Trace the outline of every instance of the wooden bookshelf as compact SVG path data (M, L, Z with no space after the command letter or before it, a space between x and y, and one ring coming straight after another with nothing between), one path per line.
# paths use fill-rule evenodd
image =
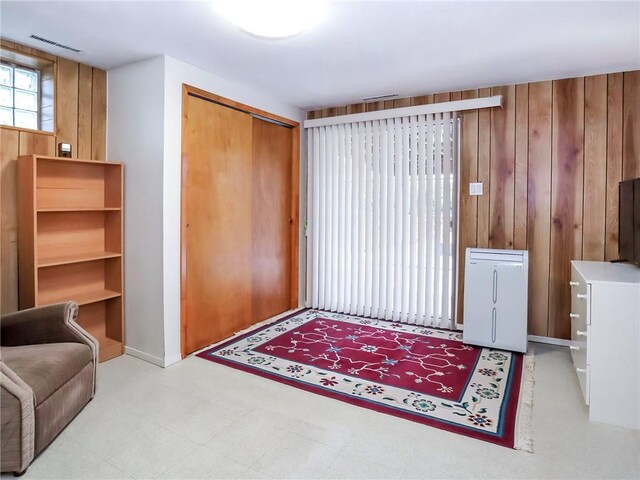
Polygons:
M20 309L74 300L81 306L77 322L100 341L100 362L123 354L123 223L122 218L123 196L123 166L119 163L31 155L18 157L19 204L19 297Z

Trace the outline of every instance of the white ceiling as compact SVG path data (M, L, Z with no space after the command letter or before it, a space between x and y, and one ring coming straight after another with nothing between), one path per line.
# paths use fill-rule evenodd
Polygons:
M373 1L331 2L325 20L312 30L292 39L267 41L248 36L216 15L208 2L140 1L13 2L2 0L1 5L1 33L4 37L63 56L107 69L159 54L167 54L272 96L299 108L308 109L358 102L362 97L396 92L402 96L627 70L640 69L640 2L541 2ZM84 50L75 54L28 39L31 33Z

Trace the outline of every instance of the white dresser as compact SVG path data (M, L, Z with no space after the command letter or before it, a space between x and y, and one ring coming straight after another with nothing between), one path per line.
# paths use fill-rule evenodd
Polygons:
M570 347L574 365L586 403L589 407L589 420L639 429L640 425L640 268L629 264L602 262L573 261L571 287L571 318L572 334Z

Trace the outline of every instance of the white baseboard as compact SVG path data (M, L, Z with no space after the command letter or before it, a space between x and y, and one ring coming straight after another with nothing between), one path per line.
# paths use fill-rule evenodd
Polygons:
M125 346L124 350L126 355L127 354L155 365L161 367L165 367L165 359L141 351L131 347Z
M570 340L560 339L550 337L533 335L528 335L528 340L533 342L549 344L554 345L564 346L566 347L570 346L571 342Z

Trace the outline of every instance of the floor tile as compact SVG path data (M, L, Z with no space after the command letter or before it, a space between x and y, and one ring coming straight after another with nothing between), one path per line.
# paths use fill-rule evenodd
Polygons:
M102 462L100 458L81 445L71 440L58 438L46 449L40 454L30 466L22 479L79 479L84 477L84 474Z
M265 473L275 478L319 478L328 467L331 460L340 450L339 446L331 447L293 434L287 433L251 467L256 470Z
M130 475L120 470L111 464L105 461L103 461L82 474L83 480L129 480L135 478Z
M173 433L163 429L157 429L153 434L138 441L132 443L109 459L108 462L123 471L137 478L156 478L192 454L197 445Z
M157 477L161 479L173 479L177 480L186 479L191 479L195 480L204 479L237 479L248 468L246 464L242 464L220 454L211 451L202 447L197 447L190 454L164 473Z
M170 421L165 428L194 442L201 445L206 443L219 433L247 414L246 410L236 406L230 402L220 402L222 401L211 402L207 401L199 404L188 412Z
M129 444L149 436L160 427L156 424L132 412L124 405L120 403L116 404L110 400L103 400L99 393L64 431L64 435L79 443L104 460L109 458Z

